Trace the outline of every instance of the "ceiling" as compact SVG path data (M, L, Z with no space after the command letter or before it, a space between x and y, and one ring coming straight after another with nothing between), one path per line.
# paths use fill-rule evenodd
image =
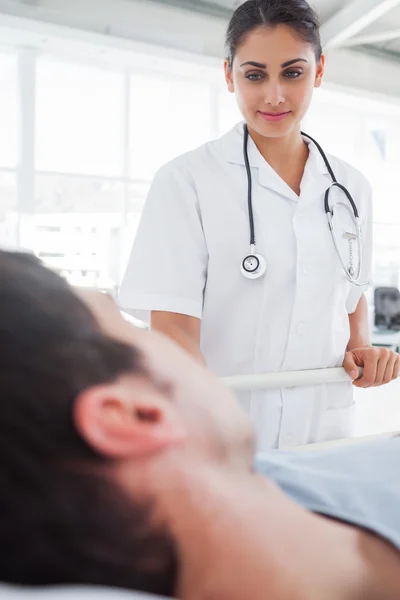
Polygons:
M400 0L313 0L312 3L319 13L322 24L322 35L325 46L338 48L348 47L365 53L376 54L400 62ZM235 8L242 3L242 0L157 0L161 3L184 7L192 10L222 17L229 18Z
M71 51L73 40L83 53L105 56L117 49L126 53L127 61L131 60L133 46L137 52L145 52L151 54L161 47L166 50L166 54L180 59L197 57L201 64L219 65L224 53L223 42L228 20L241 0L0 0L0 44L15 44L57 52ZM400 0L309 0L316 8L320 16L322 25L321 31L324 48L328 57L325 74L326 82L343 88L356 90L385 99L400 99Z
M216 14L227 17L228 18L237 7L239 5L243 3L243 0L159 0L161 1L170 4L180 5L188 8L194 10ZM343 0L317 0L313 3L324 16L333 14L337 7L343 5Z
M319 13L322 25L322 38L325 48L349 48L367 54L375 55L400 62L400 0L309 0ZM244 0L151 0L145 0L148 4L180 7L188 9L192 13L199 13L219 17L219 20L228 20L237 6L241 4ZM55 5L60 12L60 6L75 5L75 0L0 0L0 9L2 4L10 5L22 5L27 8L48 8L52 10ZM92 0L81 0L82 4L92 4ZM106 0L98 0L100 7ZM129 0L133 3L138 0Z

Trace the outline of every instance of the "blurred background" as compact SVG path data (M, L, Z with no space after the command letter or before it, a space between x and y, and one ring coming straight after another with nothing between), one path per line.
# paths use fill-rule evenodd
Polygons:
M151 179L161 163L226 132L241 119L233 98L225 89L222 66L224 35L228 19L239 2L223 0L0 0L0 243L1 247L29 249L74 285L95 286L115 294L119 288ZM317 93L303 128L327 149L365 172L374 189L374 226L375 242L373 278L369 296L373 343L399 349L400 304L395 291L400 287L400 209L398 176L400 169L400 0L313 0L323 22L322 35L327 57L325 84ZM358 417L358 432L368 433L400 426L400 387L395 383L379 390L379 400L386 408L377 410L377 397L371 390L363 393L363 408ZM375 315L374 289L391 287L393 320L379 322Z

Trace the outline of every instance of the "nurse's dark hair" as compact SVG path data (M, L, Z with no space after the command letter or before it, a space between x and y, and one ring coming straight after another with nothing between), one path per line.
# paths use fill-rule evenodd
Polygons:
M124 373L145 372L139 353L132 348L105 335L90 311L63 279L48 270L33 256L0 251L0 544L1 549L0 581L23 585L84 584L105 585L145 591L168 596L173 595L177 570L177 556L174 542L164 529L153 524L153 508L147 503L127 497L112 475L112 461L94 451L81 437L75 427L73 417L74 404L78 394L89 387L113 381Z
M251 32L260 28L274 28L280 25L285 25L291 28L300 39L308 43L313 47L317 61L321 59L322 51L320 36L320 22L317 12L304 0L247 0L236 9L229 23L226 36L226 56L231 67L237 50Z

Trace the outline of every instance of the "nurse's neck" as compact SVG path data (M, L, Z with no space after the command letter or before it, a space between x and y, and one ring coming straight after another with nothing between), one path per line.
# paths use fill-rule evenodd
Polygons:
M300 132L300 128L297 128L285 136L279 137L266 137L261 135L249 126L249 132L257 148L262 156L266 161L296 194L300 196L300 187L309 153L308 146L304 141Z

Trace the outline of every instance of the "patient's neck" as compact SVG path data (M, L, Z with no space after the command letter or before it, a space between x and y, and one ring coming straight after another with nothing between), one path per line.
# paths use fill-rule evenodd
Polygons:
M362 560L358 561L357 548L359 532L350 528L308 513L293 503L271 482L256 475L231 473L223 468L210 468L204 465L180 465L175 474L169 472L169 485L163 488L162 510L178 543L181 566L177 595L185 600L242 600L247 597L256 600L338 600L366 600L366 596L359 596L359 584L364 576Z

